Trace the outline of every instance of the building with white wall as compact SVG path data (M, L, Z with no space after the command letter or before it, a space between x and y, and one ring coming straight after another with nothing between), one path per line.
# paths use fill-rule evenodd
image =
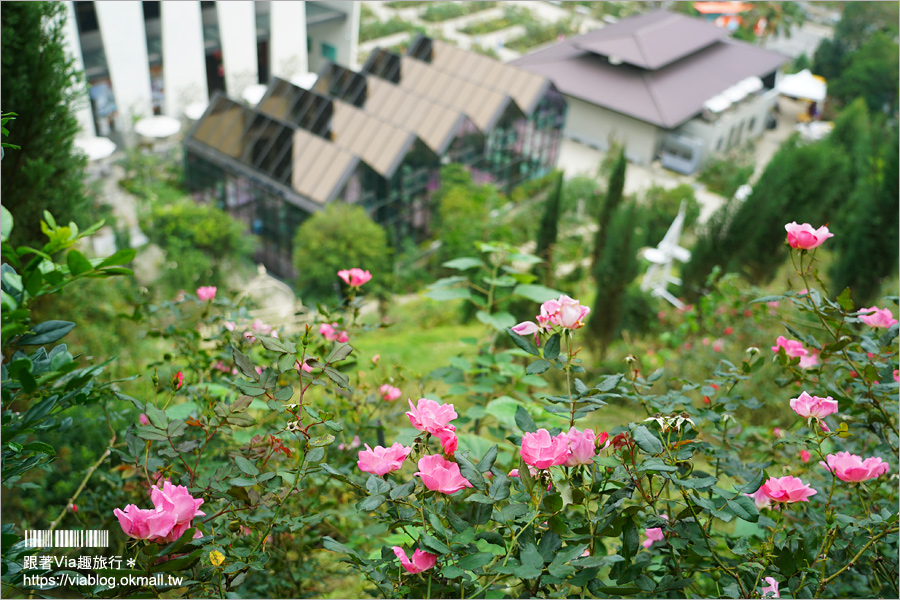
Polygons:
M686 173L694 172L707 157L722 153L762 134L777 96L776 81L781 66L787 59L783 55L728 37L728 31L699 19L662 10L627 18L615 24L541 48L512 62L518 67L549 78L566 98L568 109L564 136L605 151L613 141L623 145L627 159L643 166L661 157L665 166Z
M104 0L65 2L69 10L68 44L77 65L84 69L92 105L78 113L86 135L130 130L133 119L158 113L180 118L190 104L207 102L213 93L219 90L239 99L246 88L256 84L267 84L273 75L287 80L318 70L327 60L355 67L359 20L359 2L344 2L276 0L255 2L242 0L213 2L186 0L144 1Z

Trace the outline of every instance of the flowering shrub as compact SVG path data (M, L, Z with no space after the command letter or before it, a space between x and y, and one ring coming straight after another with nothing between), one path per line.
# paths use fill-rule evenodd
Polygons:
M182 573L187 579L181 589L158 591L188 597L323 595L323 575L342 561L367 582L362 594L401 598L596 597L897 597L897 325L890 313L868 323L873 309L856 309L847 290L831 300L817 276L814 253L828 248L806 240L791 251L807 290L760 298L744 309L751 315L771 310L770 302L795 305L806 319L787 319L771 354L753 348L737 363L723 358L699 383L640 370L638 359L629 359L624 373L596 375L581 348L588 309L572 297L535 285L525 270L536 259L499 244L481 244L482 256L459 258L444 265L461 273L430 285L431 298L470 302L486 335L466 343L474 350L418 383L419 394L406 398L382 359L361 356L348 342L366 334L360 316L366 280L352 269L335 274L350 288L340 307L320 310L299 332L285 331L250 316L222 292L199 291L142 311L149 331L171 351L148 372L146 398L130 398L112 385L104 394L84 387L98 372L78 371L66 349L24 353L20 348L64 327L28 323L24 312L33 290L51 292L66 279L119 273L111 260L82 263L77 254L53 272L45 264L40 285L19 255L4 269L3 484L52 455L33 436L33 418L52 397L61 411L79 402L127 401L131 423L112 434L107 474L115 501L99 510L123 555L136 563L118 574ZM54 568L25 568L23 557L36 551L4 539L4 583L20 586L24 575L46 575ZM774 362L779 392L757 399L750 377ZM769 409L791 415L790 425L777 432L754 424L748 415ZM512 297L533 301L535 320L520 323L506 310ZM718 314L723 338L737 337L740 322ZM150 595L145 585L117 587L122 596ZM109 595L105 589L80 586L68 595ZM619 406L632 406L641 417L617 418ZM43 377L45 363L66 373ZM799 361L814 354L817 363L803 368ZM56 389L76 394L60 401Z

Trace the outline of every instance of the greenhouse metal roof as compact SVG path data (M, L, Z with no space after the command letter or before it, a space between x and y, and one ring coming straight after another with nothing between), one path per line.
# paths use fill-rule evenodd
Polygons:
M396 83L401 87L435 101L446 104L468 116L480 131L489 132L513 101L508 95L441 70L425 62L406 56L400 56L382 49L378 49L372 53L362 71Z
M189 135L186 144L192 148L200 148L240 171L263 176L278 187L287 188L311 201L311 205L292 194L287 198L306 210L323 205L335 198L359 162L359 157L327 140L292 124L243 105L217 93L212 100L206 112Z
M417 95L408 90L386 81L374 78L368 82L368 98L363 109L396 125L410 129L432 150L437 154L443 154L453 139L465 116L462 112Z
M493 90L510 95L525 115L530 115L536 108L551 82L546 78L509 64L503 63L480 54L463 50L446 42L419 35L410 46L406 54L425 62L440 70L460 78L468 80Z
M266 95L259 103L260 110L274 117L297 124L303 129L329 140L358 156L378 173L386 177L391 177L402 162L407 153L416 140L415 134L358 108L347 102L332 99L311 90L307 90L277 77L272 80Z

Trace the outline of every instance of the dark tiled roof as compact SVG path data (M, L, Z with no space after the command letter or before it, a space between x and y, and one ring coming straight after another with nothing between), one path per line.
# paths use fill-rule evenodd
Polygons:
M716 40L655 70L634 66L623 59L623 64L611 64L608 58L585 48L588 44L598 48L598 35L605 32L605 40L619 39L616 31L625 32L622 38L648 29L652 24L666 22L667 35L672 35L674 26L683 27L686 35L695 30L695 24L716 28L696 19L661 11L627 19L598 31L574 37L519 58L513 64L551 80L562 93L665 128L674 128L701 112L703 102L745 78L752 76L765 77L787 60L784 56L746 43L726 38ZM666 61L655 49L651 54L657 63ZM678 17L673 22L662 18L668 16ZM679 51L672 45L673 53L683 52L684 44Z

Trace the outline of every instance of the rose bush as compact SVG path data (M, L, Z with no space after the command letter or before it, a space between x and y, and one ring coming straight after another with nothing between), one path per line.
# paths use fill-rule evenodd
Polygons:
M803 237L791 253L806 290L759 298L730 315L713 313L724 340L743 335L741 320L796 307L771 355L756 349L772 345L773 334L732 363L725 341L697 383L640 366L648 357L632 357L623 373L599 374L582 352L586 307L569 295L536 285L523 268L536 259L499 244L481 244L482 256L455 259L444 266L467 274L443 279L429 287L432 298L470 302L486 334L466 344L473 349L415 384L420 393L396 403L411 386L381 360L359 355L345 340L356 340L373 327L359 318L365 281L336 273L351 289L339 307L322 307L301 330L290 332L260 321L221 291L182 296L134 313L167 352L150 367L142 398L131 398L110 382L106 395L88 390L58 410L86 401L129 403L126 424L111 419L110 465L101 469L110 501L92 513L111 529L118 552L137 563L118 575L183 574L187 584L160 592L188 597L324 595L323 573L344 578L343 564L366 581L359 594L401 598L456 597L897 597L897 323L884 314L875 326L865 320L874 309L856 309L847 290L832 299L818 279L814 254L828 248ZM4 272L4 321L20 329L4 329L3 400L4 483L15 478L45 448L35 445L34 410L54 394L52 385L80 391L86 374L41 379L44 354L17 349L45 332L15 313L37 289L52 293L61 281L114 268L98 260L87 268L76 256L52 273L19 263ZM4 537L4 583L20 587L24 575L49 575L55 567L24 567L24 556L37 552ZM509 311L512 297L532 301L534 320L519 324ZM768 368L777 391L757 398L753 378ZM789 416L777 433L757 420L763 411ZM63 591L86 597L109 593L94 585ZM116 588L117 595L148 595L152 590L138 586ZM812 354L818 361L804 368L799 360ZM43 272L42 289L29 281Z

